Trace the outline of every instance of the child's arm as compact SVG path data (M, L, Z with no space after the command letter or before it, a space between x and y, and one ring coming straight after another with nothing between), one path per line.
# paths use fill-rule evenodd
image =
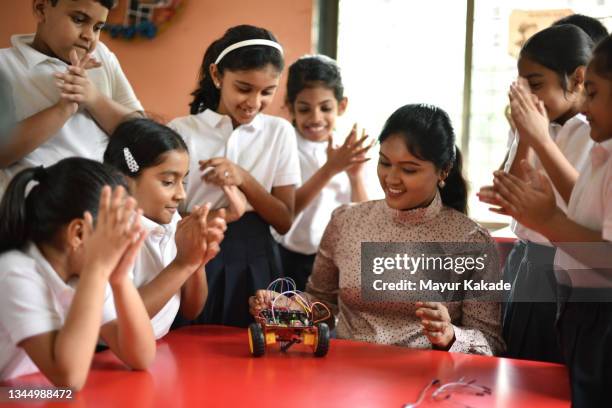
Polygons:
M224 232L227 228L224 209L219 209L216 217L209 221L206 230L206 253L200 266L187 280L181 289L181 304L180 309L182 316L189 320L195 319L201 312L205 304L208 293L207 279L205 269L205 265L220 252L220 244L224 237Z
M82 59L84 60L79 60L75 50L73 50L70 55L72 65L68 67L67 73L58 73L54 75L60 82L58 85L62 92L62 96L68 100L80 104L90 113L96 122L109 136L121 122L132 116L139 116L142 114L122 105L101 93L89 79L84 65L91 56L89 54Z
M539 232L580 262L591 267L602 267L609 264L609 255L612 250L612 244L603 238L602 232L589 229L571 220L556 206L555 199L551 184L543 174L534 170L524 161L524 170L529 176L530 182L525 182L511 175L501 172L495 172L494 188L486 194L480 194L481 201L500 206L490 210L514 217L517 221L529 228ZM580 247L570 244L579 242L592 243L599 243L602 245L585 245Z
M328 137L327 158L327 162L319 169L300 187L296 190L295 203L295 214L299 214L320 193L335 175L343 171L346 171L351 183L351 201L367 201L367 196L360 172L363 163L368 160L365 155L372 145L362 147L368 135L364 135L357 141L357 128L355 124L342 146L334 149L332 137Z
M227 198L229 203L228 207L209 211L208 220L212 220L217 217L224 218L227 223L230 223L236 221L242 217L246 209L246 198L236 186L221 186L224 193Z
M125 190L119 186L111 195L110 187L104 187L101 194L99 212L95 229L91 228L93 224L91 214L85 213L86 222L83 232L83 247L84 259L78 285L62 329L27 338L18 345L23 348L42 373L57 386L65 386L78 390L82 388L86 380L99 334L106 286L110 275L123 256L130 244L138 240L142 232L138 223L129 224L129 218L122 215L133 212L136 205L134 199L128 198L123 205Z
M143 370L149 366L155 357L155 339L150 320L141 298L130 277L128 272L143 244L146 234L143 233L138 241L132 244L126 252L118 266L113 272L109 280L111 285L117 318L101 327L100 334L111 350L126 364L131 368Z
M209 208L208 204L202 207L194 207L194 211L179 222L175 236L177 248L177 257L151 281L138 289L148 314L152 318L164 307L171 297L179 291L192 275L197 274L202 277L204 263L209 252L207 246L207 224L206 219ZM188 290L189 296L181 300L181 310L192 310L195 316L187 315L186 318L195 318L204 304L207 290L204 282L204 287L200 287L195 290ZM194 277L190 284L194 285L197 278Z
M199 162L201 171L209 167L214 167L214 170L207 172L203 177L204 181L221 186L228 186L235 185L240 189L256 212L268 223L274 227L280 234L284 234L289 231L294 218L295 186L292 185L273 187L271 193L265 190L261 184L246 171L226 158L219 157L208 160Z
M6 168L20 160L43 144L59 131L70 118L78 110L78 105L65 98L61 98L56 104L25 119L18 123L6 137L6 142L2 143L0 151L0 168Z
M512 114L522 141L533 148L554 185L567 204L574 186L578 177L578 172L562 153L557 145L551 138L548 131L549 122L545 108L541 101L534 101L533 97L527 90L523 79L511 86L510 95ZM521 161L516 159L512 166L519 166Z

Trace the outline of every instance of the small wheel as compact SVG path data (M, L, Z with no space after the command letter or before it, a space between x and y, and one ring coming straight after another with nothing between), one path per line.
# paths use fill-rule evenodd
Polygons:
M249 340L249 346L251 354L255 357L261 357L265 352L265 340L263 330L259 323L251 323L248 328Z
M322 357L326 355L329 351L330 331L328 325L325 323L317 323L316 325L317 331L316 342L314 354L317 357Z

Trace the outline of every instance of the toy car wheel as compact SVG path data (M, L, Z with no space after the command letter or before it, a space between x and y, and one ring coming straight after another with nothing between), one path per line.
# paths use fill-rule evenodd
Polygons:
M259 323L251 323L248 328L249 342L249 346L251 354L255 357L261 357L265 352L265 340L263 330Z
M317 323L316 325L317 331L317 335L314 353L315 357L321 357L325 356L328 352L329 348L330 334L329 326L325 323Z

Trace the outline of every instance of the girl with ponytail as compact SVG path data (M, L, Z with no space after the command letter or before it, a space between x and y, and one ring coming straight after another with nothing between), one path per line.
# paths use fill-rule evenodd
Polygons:
M503 351L501 332L499 303L471 300L462 293L457 301L432 301L432 294L420 289L419 283L432 278L424 267L410 272L417 285L414 291L419 301L411 297L397 301L396 294L381 288L383 298L376 302L368 299L369 289L362 273L362 244L374 242L387 243L469 243L488 248L494 248L492 239L486 230L466 216L467 186L462 174L460 151L455 147L455 137L448 115L441 109L426 105L406 105L394 112L387 121L380 135L380 156L378 164L379 180L386 199L341 206L335 210L323 236L306 289L307 296L325 303L337 316L337 337L371 342L490 355ZM273 294L259 290L250 300L251 313L256 316L261 309L268 306ZM489 279L497 277L496 262L489 262L485 269Z
M270 226L283 235L291 228L294 216L295 186L301 181L296 139L291 124L286 120L261 113L274 99L284 64L282 47L271 32L265 29L248 25L241 25L229 29L206 49L197 87L190 108L191 115L176 119L168 125L183 137L191 153L183 212L191 213L195 206L210 201L212 213L229 205L223 188L235 186L246 198L246 212L239 219L230 222L219 254L207 264L206 270L209 292L205 307L197 322L247 327L252 320L246 306L249 294L257 289L264 288L281 275L278 248L270 232Z
M84 385L99 336L130 368L145 369L152 361L156 352L153 332L143 303L129 276L128 271L145 238L140 222L140 211L136 212L136 200L126 197L123 177L103 164L83 158L69 158L47 168L40 167L23 170L12 179L0 205L0 381L40 370L54 385L78 390Z

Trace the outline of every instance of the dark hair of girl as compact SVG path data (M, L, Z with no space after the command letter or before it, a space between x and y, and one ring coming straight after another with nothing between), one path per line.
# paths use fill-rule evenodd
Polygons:
M593 53L593 57L589 65L594 71L598 75L602 77L607 79L612 80L612 35L609 35L600 42L595 49Z
M248 25L240 25L228 29L222 37L214 41L205 52L200 71L198 87L192 94L193 100L190 104L190 114L196 114L208 109L217 110L220 100L220 90L216 88L210 74L210 66L227 47L239 42L252 39L263 39L278 42L273 34L266 29ZM253 45L235 49L224 56L217 66L218 71L221 76L226 70L235 71L261 69L270 64L280 72L284 69L283 56L278 49L265 45Z
M53 239L60 228L77 218L82 218L85 212L89 211L95 219L97 215L100 193L105 185L127 187L124 177L116 170L99 162L83 158L74 157L64 159L47 168L40 167L24 169L11 180L0 205L0 252L22 248L25 243L29 241L36 243L49 242ZM28 193L27 189L31 182L37 182Z
M341 72L335 60L323 55L308 55L300 58L289 67L287 83L286 103L290 106L294 104L298 94L305 89L320 86L324 87L333 91L335 99L339 102L344 98L344 87L342 83Z
M114 8L116 4L116 0L95 0L99 3L104 7L110 10ZM51 0L51 4L55 7L57 4L59 0Z
M526 58L547 68L553 71L558 75L563 89L567 92L569 78L578 67L587 65L591 57L594 45L592 39L580 28L574 25L568 24L551 26L533 35L524 45L520 53L520 58Z
M392 135L400 135L409 151L419 159L432 162L438 170L448 171L444 187L439 190L443 204L467 215L467 183L462 174L462 156L455 144L455 136L450 119L445 111L434 106L421 104L410 104L397 109L387 120L379 137L379 142L382 143Z
M608 36L608 31L601 21L592 17L580 14L573 14L560 19L552 25L572 24L580 28L589 35L595 44L599 43L603 39Z
M132 177L136 177L141 174L144 169L158 165L164 160L164 154L170 151L183 151L188 152L188 148L180 135L170 128L166 126L147 119L133 119L121 123L115 130L109 139L109 143L104 153L104 162L116 168L126 175ZM134 160L138 170L134 166L130 167L128 163L129 157Z

